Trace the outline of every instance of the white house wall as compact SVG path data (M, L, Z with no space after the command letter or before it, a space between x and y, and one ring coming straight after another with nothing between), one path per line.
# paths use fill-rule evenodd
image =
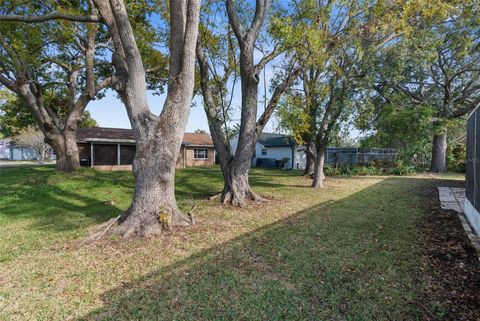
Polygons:
M13 148L12 159L13 160L36 160L37 158L36 154L34 150L30 148Z
M287 164L287 168L292 168L292 148L288 146L276 147L265 147L261 144L257 142L255 146L255 152L254 156L252 160L252 166L256 166L257 160L259 158L269 158L279 160L283 158L289 158L289 162ZM306 160L306 155L303 147L296 146L294 149L294 153L293 168L301 168L301 169L305 168ZM238 142L238 138L234 138L230 141L230 145L232 153L235 153L237 148ZM262 148L267 150L267 155L262 155ZM302 151L298 151L299 148Z
M289 160L287 164L287 168L292 168L292 148L288 147L267 147L267 155L263 155L259 157L268 158L272 158L277 160L281 160L283 158L289 158Z

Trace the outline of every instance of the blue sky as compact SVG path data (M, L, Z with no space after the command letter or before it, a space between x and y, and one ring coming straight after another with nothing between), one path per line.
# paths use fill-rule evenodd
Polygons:
M127 113L123 104L112 90L109 90L104 98L100 100L90 102L87 109L100 126L104 127L131 128ZM185 131L191 132L200 129L209 131L207 119L203 107L200 95L194 97L193 101L194 105L191 110L189 120ZM259 85L259 93L258 102L259 100L258 118L264 110L264 95L263 76L265 75L267 88L269 88L270 82L274 74L276 62L281 61L281 57L280 60L272 61L261 74L262 79ZM150 110L156 115L160 114L166 95L153 95L150 91L148 98ZM236 113L233 117L234 121L231 125L240 118L240 110L241 100L240 83L238 80L233 95L232 105ZM164 23L163 19L156 14L152 14L151 19L152 24L161 30L165 29ZM276 131L275 117L271 118L264 131L272 132ZM219 25L228 23L224 15L217 16ZM168 52L168 48L163 43L159 43L157 50ZM258 50L255 54L255 58L257 62L264 56ZM247 3L253 7L254 1L248 0ZM267 89L267 99L271 96Z
M116 96L116 95L113 91L109 90L104 98L90 103L87 108L93 117L101 127L131 128L127 113L123 104ZM208 131L208 125L205 113L201 105L201 100L197 96L194 101L198 101L191 110L189 121L186 130L189 131L193 131L197 129L203 129ZM159 115L162 109L165 97L165 95L160 96L149 93L148 96L150 109L154 114Z
M101 127L127 128L131 128L127 113L123 104L112 90L108 90L104 98L90 102L87 108L91 115ZM186 129L189 133L199 129L209 131L206 115L203 109L202 100L198 94L193 100L194 106L191 110L189 120ZM166 94L159 95L155 95L151 92L148 92L148 100L150 109L154 114L159 115L162 109ZM234 91L232 104L237 110L234 120L238 121L240 117L241 94L240 89L240 84L238 81ZM264 94L263 77L263 71L261 74L262 80L259 85L259 99L258 118L264 110L263 98ZM274 61L266 67L265 73L267 88L268 88L270 81L274 74ZM273 116L265 128L265 132L272 132L276 131L275 120ZM271 96L267 89L267 99Z

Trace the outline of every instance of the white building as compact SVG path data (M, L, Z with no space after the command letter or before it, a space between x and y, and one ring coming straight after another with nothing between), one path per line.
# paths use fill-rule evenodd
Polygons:
M0 139L0 160L13 160L18 161L33 160L37 160L37 155L34 149L21 147L16 146L10 138ZM50 159L55 159L55 156L52 150L49 160Z
M288 158L288 162L286 164L286 169L305 169L306 159L305 147L296 145L292 138L284 135L271 133L262 133L258 139L255 147L255 151L252 160L252 166L275 168L283 168L282 160ZM238 141L238 137L231 140L231 145L232 153L236 151Z

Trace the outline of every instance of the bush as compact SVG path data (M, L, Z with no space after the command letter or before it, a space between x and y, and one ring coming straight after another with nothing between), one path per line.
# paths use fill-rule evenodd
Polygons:
M410 165L406 165L402 162L404 161L399 161L395 167L393 169L393 173L394 175L403 176L411 174L415 172L416 171L414 166Z
M324 171L325 175L330 176L365 176L384 175L385 173L384 168L379 168L372 166L359 165L347 164L343 164L336 168L329 165L324 166Z
M327 176L370 176L393 175L397 175L402 176L410 174L416 172L415 167L410 165L406 165L400 160L396 165L392 162L383 161L373 161L367 165L342 164L336 168L329 165L324 165L324 174Z
M447 167L449 171L464 173L465 171L466 148L465 144L454 144L451 146L450 144L447 148L447 152L446 157Z

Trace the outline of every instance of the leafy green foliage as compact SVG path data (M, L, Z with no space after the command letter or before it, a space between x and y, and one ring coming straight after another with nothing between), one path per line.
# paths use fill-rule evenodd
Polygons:
M432 127L431 120L433 112L430 107L405 108L401 108L391 105L383 105L380 113L375 116L376 111L372 109L368 111L364 109L362 111L370 114L368 116L362 115L363 118L375 123L376 132L361 140L361 147L375 147L396 148L399 152L399 157L405 160L409 160L414 154L426 156L430 153ZM368 128L360 123L360 116L357 119L357 126L364 129Z
M465 144L457 143L453 144L449 144L446 157L447 167L449 171L463 173L465 172L466 158L466 148Z
M403 176L415 173L417 169L411 165L405 165L401 160L396 163L384 162L373 162L369 164L365 165L358 165L347 163L339 165L341 166L336 167L329 165L324 165L324 171L325 175L330 176L379 176L390 175Z
M4 137L11 137L17 135L22 130L32 126L36 126L36 123L28 107L25 102L7 90L0 91L0 134ZM61 102L55 100L55 96L48 95L47 97L44 97L46 103L57 106L57 112L60 117L65 116L68 111L66 107L62 107ZM80 127L94 127L98 126L96 120L92 118L90 112L86 111L82 115L81 121L79 124Z
M431 151L431 138L433 134L447 130L450 141L464 132L465 114L472 110L480 101L480 60L478 24L478 6L474 6L472 1L461 2L455 1L413 1L417 4L406 3L405 9L409 15L418 13L419 20L413 24L395 41L373 55L369 60L371 70L364 83L366 91L360 100L359 115L356 121L357 126L370 134L362 142L364 146L376 145L399 148L401 157L408 162L415 157L428 158Z

